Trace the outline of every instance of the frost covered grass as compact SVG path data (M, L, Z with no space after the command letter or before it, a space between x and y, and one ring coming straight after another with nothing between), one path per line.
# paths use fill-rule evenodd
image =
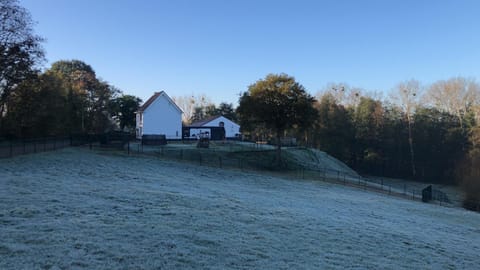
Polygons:
M76 148L0 160L0 269L343 269L347 268L402 269L477 269L480 262L478 256L480 249L480 214L463 210L421 203L321 182L285 179L268 176L165 161L149 157L107 154Z

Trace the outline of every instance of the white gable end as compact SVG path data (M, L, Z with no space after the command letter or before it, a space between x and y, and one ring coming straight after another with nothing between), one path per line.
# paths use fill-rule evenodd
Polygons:
M204 124L204 126L219 126L221 121L222 122L224 123L225 132L225 136L228 138L233 138L237 137L240 133L240 126L234 122L223 116L220 116Z
M137 116L137 129L140 128L141 130L139 137L143 135L165 135L167 139L181 139L182 131L182 112L165 93L162 92L159 96L145 108L143 112L139 112Z

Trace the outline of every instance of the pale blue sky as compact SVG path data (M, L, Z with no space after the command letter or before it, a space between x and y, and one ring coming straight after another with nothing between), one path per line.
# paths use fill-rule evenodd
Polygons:
M145 100L155 91L164 90L171 96L179 96L204 93L218 103L222 101L237 103L239 91L246 91L249 85L271 73L285 73L294 76L312 95L331 82L342 82L371 91L388 91L401 81L415 78L426 84L456 76L480 78L480 1L444 0L349 0L312 1L254 0L164 0L20 0L21 4L29 10L37 24L35 31L46 39L47 67L56 60L79 59L91 65L99 76L127 93L138 96Z

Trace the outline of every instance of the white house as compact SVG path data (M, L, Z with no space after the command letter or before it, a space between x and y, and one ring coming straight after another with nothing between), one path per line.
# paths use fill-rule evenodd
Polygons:
M139 109L136 114L136 135L138 139L142 138L142 135L165 135L167 139L181 139L182 135L182 111L168 95L163 91L159 92L155 92L153 96L148 99Z
M204 120L195 122L190 125L190 127L194 127L198 128L203 127L219 127L223 126L225 130L225 137L228 138L238 138L240 135L240 125L223 116L214 116L216 117L211 117Z

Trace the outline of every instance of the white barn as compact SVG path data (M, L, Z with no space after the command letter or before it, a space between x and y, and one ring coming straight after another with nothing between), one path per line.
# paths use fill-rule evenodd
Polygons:
M196 128L205 127L216 127L223 126L225 130L225 137L228 138L238 138L240 135L240 125L223 116L216 116L204 120L195 122L190 125L190 127L198 127Z
M153 96L148 99L139 109L136 114L136 138L141 139L143 135L165 135L167 139L181 139L182 135L182 111L168 95L163 91L159 92L155 92Z

